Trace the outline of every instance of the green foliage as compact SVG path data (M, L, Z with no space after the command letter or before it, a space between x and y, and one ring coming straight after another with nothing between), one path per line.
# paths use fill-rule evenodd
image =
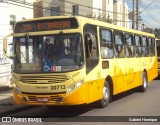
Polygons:
M160 38L160 28L156 28L155 30L154 28L154 33L157 38Z

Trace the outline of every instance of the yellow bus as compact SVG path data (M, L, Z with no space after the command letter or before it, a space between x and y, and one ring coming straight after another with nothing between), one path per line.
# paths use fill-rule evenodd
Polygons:
M157 51L158 65L158 75L160 75L160 39L156 39L156 43Z
M14 29L14 33L4 37L4 55L13 59L13 65L11 81L13 85L13 99L17 104L34 105L59 106L68 105L89 104L95 102L100 107L106 107L112 99L112 96L126 91L136 87L140 87L141 91L145 91L148 83L157 76L157 62L155 40L155 35L110 24L100 21L78 16L59 16L55 17L44 17L21 21L16 23ZM13 54L7 54L7 37L13 36Z

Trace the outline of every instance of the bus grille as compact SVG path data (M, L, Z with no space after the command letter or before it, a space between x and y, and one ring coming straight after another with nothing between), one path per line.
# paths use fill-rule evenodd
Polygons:
M29 101L36 101L36 96L28 96Z
M64 97L64 95L53 95L49 97L49 101L47 102L55 102L59 101L59 98ZM28 96L28 101L31 102L37 102L36 96Z
M66 76L62 75L53 75L55 76L49 75L51 76L21 76L20 81L20 82L24 83L33 84L48 84L59 83L63 83L67 81L68 80L69 80Z

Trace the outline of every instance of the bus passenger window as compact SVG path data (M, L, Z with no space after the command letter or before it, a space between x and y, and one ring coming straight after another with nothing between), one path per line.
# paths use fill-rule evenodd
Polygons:
M155 51L154 47L155 43L154 45L154 39L152 38L148 38L149 46L149 54L150 56L154 56L155 55Z
M115 56L120 58L124 57L124 45L123 41L122 37L123 39L122 34L123 36L122 32L114 32L114 36L115 48Z
M87 74L94 66L95 68L95 66L98 62L98 58L97 47L98 49L97 45L97 41L96 37L91 35L92 34L88 35L90 34L86 34L85 37L85 46L86 60Z
M126 52L126 56L129 57L133 57L134 55L134 51L133 40L133 36L130 34L126 33L125 36Z
M156 39L152 38L152 45L151 43L152 49L152 53L155 57L155 40Z
M85 35L85 43L86 49L85 47L86 54L86 58L91 58L92 42L91 37L90 35L89 35Z
M147 56L149 56L149 50L147 37L142 37L142 55L146 57Z
M99 60L98 56L99 58L98 49L98 44L97 40L98 42L97 35L97 26L88 24L87 23L84 27L84 39L85 51L86 69L86 73L89 73L98 63Z
M136 35L135 38L135 52L137 57L143 56L142 55L142 49L141 44L142 46L141 41L141 37Z
M101 48L100 52L101 50L101 57L104 58L112 58L114 56L114 52L112 39L112 35L111 31L110 31L106 29L101 29L100 33L102 34L100 34L101 38L99 39L101 39L100 43L101 41L100 46L101 44L100 50Z

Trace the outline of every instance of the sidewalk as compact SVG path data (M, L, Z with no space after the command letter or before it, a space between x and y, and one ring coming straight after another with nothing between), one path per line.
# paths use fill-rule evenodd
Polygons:
M12 88L8 87L0 87L0 116L3 116L8 115L14 112L20 108L24 107L25 106L21 106L14 104L12 94Z
M6 87L0 87L0 106L1 106L8 103L13 104L12 95L12 88Z

